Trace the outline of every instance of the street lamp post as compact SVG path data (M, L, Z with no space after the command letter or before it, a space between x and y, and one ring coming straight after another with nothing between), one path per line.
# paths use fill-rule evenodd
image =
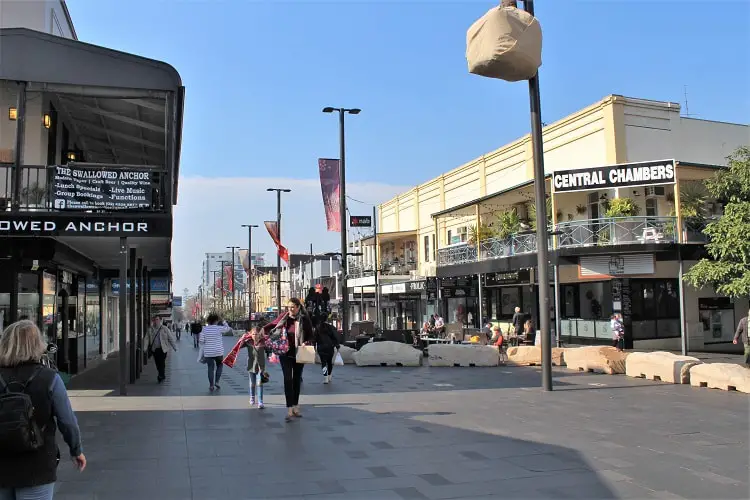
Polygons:
M267 192L277 192L277 236L280 245L281 242L281 193L287 193L291 192L291 189L279 188L268 188ZM281 315L281 255L277 248L277 313Z
M232 321L236 320L235 313L235 295L236 297L235 291L236 287L235 272L236 268L235 263L235 250L241 248L238 246L227 246L226 249L231 249L232 253L231 264L231 280L232 304Z
M335 111L339 113L340 156L339 169L340 191L339 209L340 213L341 251L341 262L343 274L342 285L342 305L341 309L342 319L342 334L344 339L347 339L348 327L348 291L346 278L348 265L347 260L347 233L346 210L346 193L345 170L345 114L348 113L354 115L360 114L361 110L357 108L342 108L326 107L321 110L325 113L332 113Z
M257 225L247 224L243 224L242 227L246 227L248 230L248 272L247 270L248 278L247 286L248 298L248 330L250 327L250 322L252 317L253 309L252 296L253 298L252 291L253 282L252 279L252 229L260 226Z
M213 303L212 308L215 313L216 307L216 274L220 271L214 270L210 272L214 273L213 274Z

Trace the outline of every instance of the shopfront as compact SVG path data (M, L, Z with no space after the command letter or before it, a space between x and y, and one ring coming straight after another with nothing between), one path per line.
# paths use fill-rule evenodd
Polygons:
M476 277L469 276L465 277L440 278L440 295L442 300L441 314L444 320L447 325L459 325L462 327L473 327L477 328L479 324L478 282Z
M437 313L437 281L434 277L429 279L382 285L381 288L383 317L384 325L391 330L419 330L424 322L429 321L430 316Z
M510 322L515 312L515 308L518 307L531 317L536 308L536 293L531 281L532 273L530 269L520 269L515 271L497 272L484 275L483 302L483 316L494 322Z

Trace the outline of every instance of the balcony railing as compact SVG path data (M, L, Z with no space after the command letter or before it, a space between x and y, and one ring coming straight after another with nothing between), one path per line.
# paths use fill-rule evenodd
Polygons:
M677 217L645 217L623 217L563 222L557 225L555 231L557 238L556 247L551 236L548 244L551 249L567 248L598 247L625 245L678 243ZM482 241L479 245L465 243L438 249L437 266L447 266L533 253L537 250L536 233L517 233L507 239L493 238ZM706 239L701 230L714 219L699 220L685 220L682 229L682 243L705 243Z
M54 182L55 166L23 165L22 170L21 183L19 195L19 209L23 211L60 211L53 206L51 190ZM8 211L12 209L13 176L13 164L7 163L0 163L0 211ZM151 212L165 211L164 186L164 176L159 176L157 184L153 185L151 195L151 207L134 209L132 211ZM93 213L110 212L110 210L93 209L84 211Z
M611 218L564 222L557 225L558 239L558 248L623 245L630 244L665 243L676 243L678 239L676 228L676 217L619 217Z

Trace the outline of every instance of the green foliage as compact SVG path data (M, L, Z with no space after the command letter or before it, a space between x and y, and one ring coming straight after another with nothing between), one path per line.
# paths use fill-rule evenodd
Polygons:
M635 203L635 201L630 198L616 198L609 201L605 215L605 216L610 218L621 217L630 217L639 215L640 211L640 206Z
M718 173L706 182L706 189L711 196L726 203L723 216L714 222L707 225L703 232L709 238L706 248L710 258L701 260L683 276L686 282L697 288L707 285L712 286L719 294L735 297L750 297L750 147L741 147L728 157L729 168Z
M480 225L473 225L469 227L469 234L468 243L471 245L476 245L481 242L494 237L495 233L494 229L491 225L486 223L480 222Z
M501 213L498 219L499 229L498 227L497 236L501 239L506 239L520 231L521 225L521 221L515 208L514 209Z
M537 226L537 222L536 205L534 201L529 201L526 207L528 215L528 224L532 230L536 230ZM549 226L552 222L552 199L547 197L546 202L546 209L547 223ZM561 213L558 209L558 220L560 217Z
M705 183L701 181L688 181L680 184L680 211L682 216L686 218L701 220L705 217L706 203L709 197L709 193Z

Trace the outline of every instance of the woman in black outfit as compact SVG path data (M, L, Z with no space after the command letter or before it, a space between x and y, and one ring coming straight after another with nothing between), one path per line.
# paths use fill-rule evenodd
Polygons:
M321 363L322 371L324 378L323 384L328 384L332 381L333 361L336 352L340 346L335 328L327 322L321 322L315 329L315 337L316 349Z
M284 379L284 387L286 403L288 413L285 421L289 422L296 418L301 418L301 413L299 409L299 401L304 364L296 363L296 351L298 346L310 344L314 341L314 336L312 323L304 306L298 298L290 298L288 305L288 311L280 315L277 319L263 327L264 332L268 334L279 325L283 325L286 330L289 347L288 352L279 356Z

